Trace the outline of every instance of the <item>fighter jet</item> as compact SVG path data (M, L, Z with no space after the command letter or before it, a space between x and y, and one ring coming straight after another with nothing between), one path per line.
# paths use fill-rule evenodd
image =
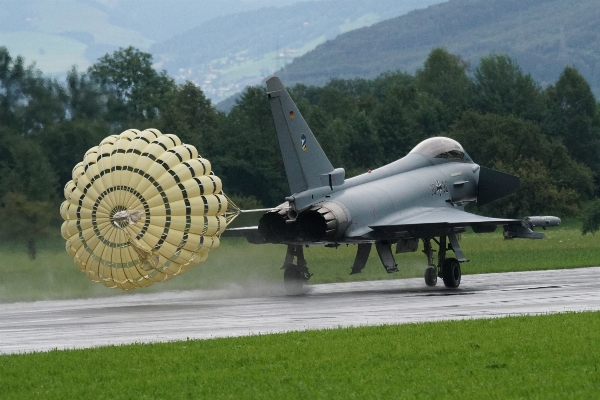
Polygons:
M360 273L364 269L373 245L387 273L399 271L392 248L395 244L395 253L415 252L422 241L428 265L424 275L426 286L435 286L439 276L447 288L458 288L461 282L461 263L468 261L460 248L458 235L469 228L478 233L494 232L501 225L506 239L518 238L539 239L544 237L543 233L533 231L534 226L544 228L560 225L561 219L551 216L532 216L521 219L488 218L464 211L466 205L473 202L483 205L512 193L519 187L519 179L515 176L483 167L475 163L457 141L444 137L434 137L423 141L405 156L389 164L346 180L344 168L334 168L279 78L273 77L267 80L267 92L291 194L282 204L271 209L258 211L262 214L256 226L230 228L222 235L244 237L253 244L272 243L288 245L283 268L286 291L291 294L300 293L303 286L311 276L303 252L303 246L318 245L335 248L342 244L357 244L357 253L350 274ZM436 261L434 245L438 247Z

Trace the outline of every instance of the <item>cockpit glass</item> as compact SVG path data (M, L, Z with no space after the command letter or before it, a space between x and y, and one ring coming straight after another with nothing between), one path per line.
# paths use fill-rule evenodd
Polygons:
M432 158L436 158L447 159L448 161L467 162L472 162L472 160L459 143L452 139L441 137L435 137L426 140L417 145L410 153L417 153Z

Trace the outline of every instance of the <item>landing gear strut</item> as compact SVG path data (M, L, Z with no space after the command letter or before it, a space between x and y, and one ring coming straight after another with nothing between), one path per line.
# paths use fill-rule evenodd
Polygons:
M425 272L424 279L425 277L425 282L427 286L432 287L436 286L437 282L438 273L438 269L436 265L433 260L433 253L434 251L431 245L431 239L423 239L424 247L423 251L426 255L428 259L428 266Z
M288 245L285 261L282 269L284 269L284 284L287 295L296 295L304 293L304 285L309 280L312 275L309 271L307 265L303 252L303 247L300 245ZM296 258L296 262L294 264L294 258Z
M445 286L449 288L458 288L461 280L461 268L460 263L468 261L464 256L459 246L456 234L452 233L448 237L444 236L439 237L439 241L434 238L423 239L424 247L423 251L427 257L428 261L428 267L425 272L424 276L426 285L432 287L436 285L438 276L442 278ZM433 248L430 240L434 240L439 246L437 265L434 263ZM446 258L446 252L449 250L453 251L457 258ZM447 238L450 242L450 246L447 245Z

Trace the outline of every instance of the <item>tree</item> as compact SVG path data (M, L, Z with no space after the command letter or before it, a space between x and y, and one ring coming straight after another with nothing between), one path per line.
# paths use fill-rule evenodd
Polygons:
M353 168L361 173L365 172L369 169L373 169L379 166L381 158L382 151L377 134L365 112L361 111L353 116L348 122L348 127L351 132L347 135L349 140L348 147L348 153L351 163L345 164Z
M88 120L95 120L106 119L108 116L107 101L107 97L98 83L94 82L90 75L85 73L80 73L74 65L73 68L68 72L66 80L66 85L68 93L68 107L67 111L71 120L77 120L81 119Z
M595 234L600 228L600 199L596 199L596 200L589 204L584 211L583 216L582 230L582 235L589 233Z
M22 135L38 134L49 125L65 118L65 103L67 99L64 89L54 80L46 78L32 65L26 68L23 57L12 58L5 47L0 47L0 125L13 129Z
M0 163L0 235L3 239L27 243L29 255L34 260L36 252L36 241L45 235L53 219L57 216L56 207L56 197L57 179L50 164L47 160L41 147L34 140L0 129L0 143L2 143L4 157Z
M99 59L96 63L89 68L88 72L110 95L107 103L109 114L113 122L123 124L123 122L142 122L155 119L165 109L170 97L175 90L175 84L172 78L168 77L165 70L159 73L152 67L152 55L131 47L121 48L111 55L107 54Z
M512 164L505 164L498 162L493 166L497 169L518 176L520 180L520 187L516 193L483 207L482 209L495 215L504 215L514 218L519 218L529 215L545 215L576 216L580 213L579 204L580 196L574 189L555 183L554 174L543 163L538 160L527 158Z
M26 244L29 257L33 260L36 258L37 250L37 241L47 235L57 209L53 203L41 201L30 201L24 194L20 193L9 192L0 200L0 238L7 241L22 242Z
M314 104L310 103L306 97L298 97L297 92L292 91L292 95L299 109L311 130L318 139L319 143L334 167L347 167L347 154L348 142L345 129L346 125L342 119L331 116L327 113L318 105L318 101ZM318 96L320 99L320 90Z
M194 145L202 155L206 153L211 154L212 150L211 143L218 139L215 136L218 129L219 119L216 111L211 102L204 94L201 89L193 83L188 81L184 85L178 86L169 103L164 111L160 122L161 130L166 133L173 133L179 136L184 143L188 143Z
M51 165L47 160L44 149L31 138L23 137L10 132L5 129L0 129L0 141L7 157L0 162L0 198L10 192L22 193L31 201L56 201L57 178Z
M62 197L62 189L67 182L72 179L72 170L77 163L81 162L86 151L92 147L98 145L103 139L111 134L110 126L105 122L101 120L78 119L63 121L47 128L37 141L40 145L49 163L56 174L57 180L57 188Z
M545 104L540 87L529 74L524 74L518 64L512 59L506 55L492 55L482 57L473 77L472 96L473 108L481 113L492 113L500 115L512 115L539 122L544 116Z
M578 164L569 157L566 149L560 142L552 141L542 135L538 125L512 116L503 116L492 114L481 115L471 111L464 114L445 134L459 141L474 160L482 165L517 175L521 177L521 188L517 194L495 202L484 208L483 212L515 217L532 213L555 212L561 215L577 215L580 198L590 197L594 187L593 174L587 167Z
M596 173L600 175L600 127L596 124L597 112L596 100L589 85L583 76L574 67L566 67L554 86L548 88L547 92L551 105L551 109L549 134L560 139L564 142L573 158L593 169Z
M278 204L284 196L289 195L289 191L270 109L267 101L266 90L260 87L247 87L221 127L214 146L215 152L212 160L216 174L223 178L224 186L228 193L243 196L254 196L264 204L268 206Z
M325 114L329 118L336 118L347 119L357 113L356 101L353 97L345 95L344 92L330 86L326 86L321 91L317 105Z
M449 53L446 49L440 48L435 48L430 53L422 68L416 72L416 85L419 91L429 94L431 99L438 100L443 105L443 109L441 117L441 129L445 130L454 121L466 110L468 101L468 93L471 83L469 76L467 74L469 64L457 56Z
M398 159L405 155L417 144L426 137L418 123L417 116L421 103L419 93L414 84L410 84L407 86L401 86L394 84L388 88L383 99L375 111L373 116L374 124L380 142L382 147L382 163L388 163Z
M355 165L350 156L348 151L350 144L350 140L351 134L346 122L339 118L332 118L322 117L326 122L322 128L316 129L311 129L317 138L323 150L328 157L333 166L337 168L342 167L348 169ZM322 116L325 114L318 107L314 114ZM308 125L312 128L311 124Z

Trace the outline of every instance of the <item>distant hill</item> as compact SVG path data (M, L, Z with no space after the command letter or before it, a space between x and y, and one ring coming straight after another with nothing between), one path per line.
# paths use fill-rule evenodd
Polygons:
M524 71L529 73L541 83L553 83L565 66L575 66L590 83L596 96L600 97L600 3L596 0L451 0L446 3L436 5L370 26L343 34L318 46L312 51L298 58L277 74L288 84L302 82L306 84L321 85L334 77L347 78L360 77L371 78L389 70L403 70L411 73L420 68L432 48L442 46L476 65L480 57L492 53L505 53L517 60Z
M331 0L298 3L283 7L270 7L211 19L192 29L162 42L153 44L149 50L154 56L159 68L164 69L179 82L190 80L201 86L204 92L212 99L218 101L240 91L247 85L258 85L262 79L318 45L343 33L403 14L415 9L448 0L381 0L375 1L353 0Z
M152 43L164 41L217 17L239 13L275 5L279 7L287 6L304 0L101 0L27 0L23 1L9 0L0 0L0 46L6 46L11 54L24 56L28 63L35 62L44 73L64 77L75 63L81 71L96 62L98 58L121 47L133 46L147 52Z
M0 0L0 46L6 46L11 54L24 56L27 62L35 62L44 73L63 76L75 63L82 71L95 62L98 58L119 48L131 46L147 51L151 44L184 32L206 21L219 16L241 12L273 4L288 5L300 0L202 0L62 0L58 1L38 0L17 1L13 0Z

